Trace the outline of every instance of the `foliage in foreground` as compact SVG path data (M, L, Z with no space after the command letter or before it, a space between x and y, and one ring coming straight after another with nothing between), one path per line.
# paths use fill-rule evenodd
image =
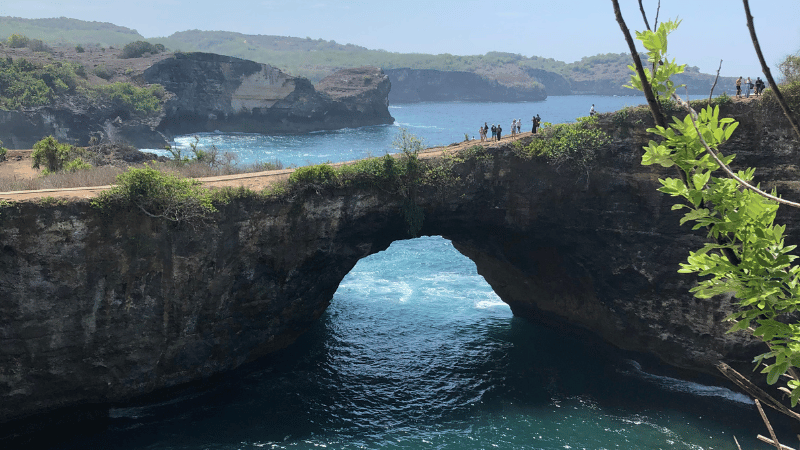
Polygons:
M696 273L701 279L692 291L696 297L704 299L733 293L740 308L725 319L734 323L730 331L747 330L767 344L768 351L754 358L758 368L762 366L769 384L774 384L784 375L790 375L787 385L791 393L791 402L794 407L800 397L800 384L793 369L800 367L800 325L791 319L800 309L800 268L792 263L797 257L791 254L795 247L784 243L785 226L774 224L779 204L743 185L742 181L752 185L755 169L749 168L738 172L739 181L719 171L735 158L719 152L719 147L731 137L738 123L730 118L719 118L719 107L706 107L697 115L692 111L682 119L674 116L669 128L658 127L647 129L664 139L659 143L651 140L642 159L642 164L676 168L683 177L662 179L660 191L681 200L673 208L687 211L679 223L694 223L693 230L706 229L709 240L701 249L690 253L686 263L681 264L680 273ZM648 50L648 59L652 67L647 77L656 84L652 90L663 96L671 96L675 89L668 78L682 70L683 66L653 63L666 61L667 35L678 26L673 22L665 22L654 32L638 32L637 36ZM642 87L641 81L635 73L632 77L632 86Z

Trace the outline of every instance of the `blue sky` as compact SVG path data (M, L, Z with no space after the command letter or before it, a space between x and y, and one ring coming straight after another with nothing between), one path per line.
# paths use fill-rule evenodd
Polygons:
M146 37L166 36L174 32L192 29L234 31L243 33L318 38L396 52L441 53L468 55L499 51L547 57L568 62L600 53L625 52L627 48L614 17L610 0L512 0L497 2L466 0L406 0L399 2L380 0L345 1L306 0L142 0L127 2L112 0L6 0L0 8L0 15L30 18L64 17L113 23L135 29ZM723 59L722 75L754 77L762 74L751 43L741 0L662 0L660 19L679 17L683 22L670 41L670 53L678 62L698 66L705 72L713 73ZM750 4L765 57L773 68L785 56L800 51L800 0L751 0ZM643 29L637 0L620 0L625 18L632 29ZM658 0L643 0L652 23Z

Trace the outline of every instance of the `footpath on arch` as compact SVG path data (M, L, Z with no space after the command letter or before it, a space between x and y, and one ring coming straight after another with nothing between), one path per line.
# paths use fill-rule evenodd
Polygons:
M294 169L277 170L200 178L196 178L204 185L210 187L243 187L254 190L260 190L276 182L287 180ZM100 186L18 191L0 192L0 200L13 202L22 201L33 201L43 198L74 198L85 199L92 198L102 191L110 189L111 185ZM440 156L445 152L457 151L477 145L481 145L488 148L505 145L515 140L523 139L532 135L530 132L524 132L512 139L509 135L500 141L487 141L473 140L456 143L446 146L428 148L420 152L420 158L431 158ZM22 155L27 155L29 161L30 151L9 151ZM352 163L353 161L330 164L335 167ZM4 163L0 163L0 175L5 175L3 171Z

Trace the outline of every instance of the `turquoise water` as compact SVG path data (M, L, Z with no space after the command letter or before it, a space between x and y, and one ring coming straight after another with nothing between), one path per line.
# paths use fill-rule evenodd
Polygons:
M773 448L755 441L755 434L767 434L749 400L709 379L682 376L643 357L618 351L592 338L536 326L516 317L477 273L473 263L458 253L450 242L437 236L395 242L388 250L361 260L341 283L328 310L310 332L287 349L232 374L158 398L114 407L104 430L67 435L55 448L177 449L734 449L733 434L747 450ZM570 119L573 109L625 104L630 98L558 97L531 104L435 104L407 105L391 110L398 121L436 145L456 140L462 124L512 111L532 110ZM210 135L202 138L261 155L342 160L360 156L354 142L391 142L397 127L373 127L342 132L278 138ZM340 154L331 142L346 142ZM560 101L565 112L556 114ZM257 141L266 147L249 146Z
M286 166L303 165L352 160L395 152L392 143L401 127L421 138L427 146L440 146L463 141L466 133L471 138L478 138L478 130L485 122L489 125L501 124L504 135L510 135L511 122L515 119L521 119L523 131L531 131L531 116L538 114L543 122L560 123L575 121L577 117L588 115L592 103L598 112L608 112L642 103L643 97L559 96L539 102L507 103L427 103L390 106L390 112L396 120L394 125L378 126L319 132L302 135L275 135L204 133L176 138L172 145L188 150L196 135L200 139L199 145L208 147L215 145L219 150L235 153L239 158L239 163L268 162L280 161Z

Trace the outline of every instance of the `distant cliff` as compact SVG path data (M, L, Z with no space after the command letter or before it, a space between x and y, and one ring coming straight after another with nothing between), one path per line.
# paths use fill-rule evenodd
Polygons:
M161 148L177 135L212 131L271 133L295 133L393 123L388 107L389 79L380 69L372 67L345 70L332 74L317 91L308 79L290 76L271 66L241 59L206 53L188 53L149 55L143 58L119 59L117 50L76 53L72 48L57 51L65 63L81 66L88 86L107 86L109 82L139 85L160 85L164 87L155 111L136 111L118 98L99 100L78 90L62 93L45 105L0 112L0 138L7 147L17 149L31 148L35 142L49 135L73 144L86 146L93 137L106 142L124 142L140 148ZM38 54L25 50L3 48L0 55L16 60L22 58L36 64L49 64L50 54ZM107 78L99 79L100 68L108 73Z
M485 79L476 73L456 71L443 71L427 69L387 69L385 71L393 86L388 98L391 103L412 103L429 101L440 102L454 101L497 102L535 101L544 100L547 96L544 89L538 85L526 88L505 86L494 80Z
M323 86L326 91L318 92L308 79L290 76L271 66L237 58L205 53L177 53L175 57L163 60L144 71L143 78L148 83L161 85L174 95L164 106L165 116L155 129L168 137L196 132L210 131L272 133L294 133L392 123L393 119L389 113L387 98L389 83L387 77L377 68L351 69L344 74L334 74L332 79ZM344 83L339 91L334 84L336 80ZM348 75L359 78L357 83L348 79Z

